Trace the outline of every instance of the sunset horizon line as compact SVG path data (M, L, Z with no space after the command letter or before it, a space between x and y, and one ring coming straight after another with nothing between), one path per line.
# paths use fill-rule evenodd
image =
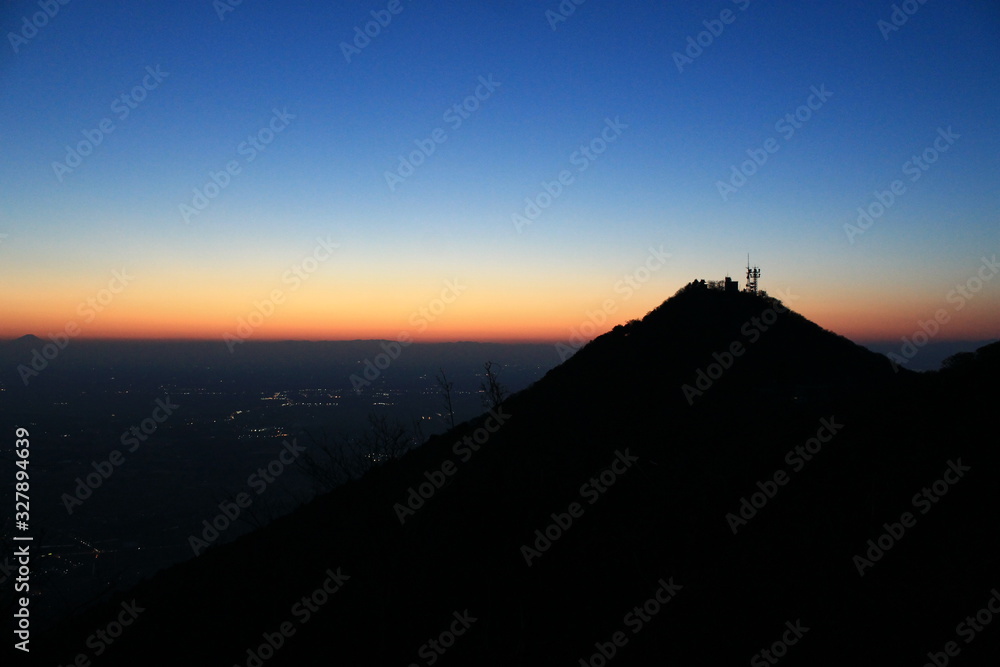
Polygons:
M489 344L524 345L566 344L571 336L560 338L453 339L449 338L411 340L405 345L438 344ZM153 337L137 336L77 337L73 341L90 343L113 342L183 343L226 343L226 339L221 336L208 337L192 336ZM355 342L400 342L399 337L327 338L297 338L256 336L251 339L245 339L241 343L332 343ZM885 337L879 338L853 337L833 331L859 345L896 343L908 336ZM934 344L991 342L1000 339L1000 337L962 336L958 337L934 339ZM53 341L50 335L43 336L30 332L20 336L0 338L0 343L10 343L31 336L45 343ZM584 340L589 342L609 331Z

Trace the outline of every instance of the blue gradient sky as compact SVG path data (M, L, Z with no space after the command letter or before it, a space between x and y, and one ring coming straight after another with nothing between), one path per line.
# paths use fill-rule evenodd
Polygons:
M975 2L928 2L885 40L876 22L890 19L892 3L691 2L625 4L588 0L554 30L545 16L558 2L399 3L403 10L348 64L340 46L389 2L281 3L246 0L221 20L211 2L70 2L14 52L10 39L39 8L36 2L4 3L0 63L0 248L0 336L55 332L77 316L76 305L107 285L112 270L128 266L135 279L81 335L219 337L275 288L291 292L280 276L326 236L341 246L254 334L264 338L396 337L413 313L439 295L447 278L469 286L424 333L428 339L564 340L604 299L616 298L615 322L639 317L694 277L741 276L747 252L763 268L762 287L797 294L793 307L822 325L859 340L899 338L945 303L946 295L1000 249L999 7ZM999 277L958 312L941 338L991 338L1000 330ZM852 244L843 227L895 179L904 179L907 191ZM530 225L517 232L510 218L564 169L574 170L574 182ZM242 170L205 210L184 223L178 208L232 159ZM715 184L773 136L781 148L725 202ZM412 175L391 192L383 175L438 127L448 136ZM106 117L116 126L81 164L59 181L51 166ZM724 10L733 11L733 22L680 73L672 57ZM629 126L584 172L576 172L569 156L601 132L608 117ZM961 137L914 183L901 168L949 126ZM650 245L672 254L669 262L628 299L613 286L647 260ZM111 108L115 98L141 82L148 65L170 74L123 120ZM237 146L267 124L275 107L296 116L251 163ZM490 76L502 85L455 130L442 115ZM774 127L822 85L834 94L787 140Z

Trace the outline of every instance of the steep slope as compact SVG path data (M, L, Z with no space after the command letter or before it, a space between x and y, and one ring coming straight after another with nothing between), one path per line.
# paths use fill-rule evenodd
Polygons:
M997 454L979 435L996 400L996 386L966 383L957 375L926 378L894 373L887 360L815 325L769 299L688 287L646 316L596 339L527 390L507 400L498 413L468 423L257 532L171 569L39 640L40 658L67 664L80 652L95 657L86 639L116 616L122 600L135 600L144 610L100 658L100 664L227 664L310 665L460 664L465 665L597 664L613 652L615 664L720 664L747 661L783 637L796 640L783 664L914 664L953 637L954 624L983 605L996 581L997 532L981 523L997 506ZM856 558L907 510L917 518L877 561L859 568ZM910 499L954 466L970 466L924 514ZM336 593L314 595L314 611L301 603L339 571ZM964 650L969 656L995 649L985 637Z

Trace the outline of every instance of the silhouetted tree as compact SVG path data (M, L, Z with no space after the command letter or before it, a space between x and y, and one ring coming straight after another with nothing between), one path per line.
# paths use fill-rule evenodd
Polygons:
M481 383L480 387L482 394L482 400L484 408L488 410L498 407L507 396L506 388L499 382L497 373L494 369L494 364L491 360L484 363L485 377L485 382Z
M695 291L702 291L708 289L705 279L697 280L697 279L680 288L675 294L675 296ZM716 283L720 281L712 281Z
M388 416L371 413L367 416L371 428L360 438L361 452L363 457L372 462L368 469L382 462L398 458L411 447L411 437L400 423L394 419L390 422Z
M455 424L452 396L453 383L447 380L444 370L439 368L439 373L436 377L437 382L441 392L450 428L454 428Z
M354 478L357 474L356 467L347 454L348 450L346 440L337 445L334 440L324 429L319 436L308 431L304 433L311 443L307 450L296 459L296 464L313 482L317 494L331 490L342 483Z
M411 416L411 424L413 432L411 439L413 445L419 445L426 441L426 437L423 432L422 417L416 416Z
M422 427L417 419L412 420L413 432L409 432L398 420L391 420L385 415L370 413L368 417L369 427L358 437L332 436L324 430L317 434L306 430L305 435L312 444L296 460L296 464L312 481L316 494L325 493L350 480L358 479L370 470L390 460L399 458L415 444L423 441Z

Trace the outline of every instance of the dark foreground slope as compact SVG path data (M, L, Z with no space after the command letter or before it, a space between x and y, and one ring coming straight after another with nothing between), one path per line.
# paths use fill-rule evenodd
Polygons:
M640 321L615 327L530 388L507 400L498 417L504 422L480 446L455 445L496 426L497 418L474 420L259 531L164 572L46 636L36 638L33 655L41 664L68 664L82 652L99 665L260 665L253 656L269 634L280 648L263 650L266 665L562 665L605 664L595 653L615 654L609 663L634 665L774 664L754 654L773 647L782 665L921 665L950 640L966 665L995 664L1000 627L985 627L968 644L955 626L984 607L997 585L996 350L985 351L947 374L895 374L886 359L777 307L774 301L688 287ZM97 658L87 638L117 616L122 601L134 601L145 611ZM447 481L400 523L410 490L435 477ZM855 560L887 525L900 536L883 538L870 566ZM338 591L313 597L314 611L300 603L324 585L330 571L342 574ZM274 639L283 623L291 637Z

